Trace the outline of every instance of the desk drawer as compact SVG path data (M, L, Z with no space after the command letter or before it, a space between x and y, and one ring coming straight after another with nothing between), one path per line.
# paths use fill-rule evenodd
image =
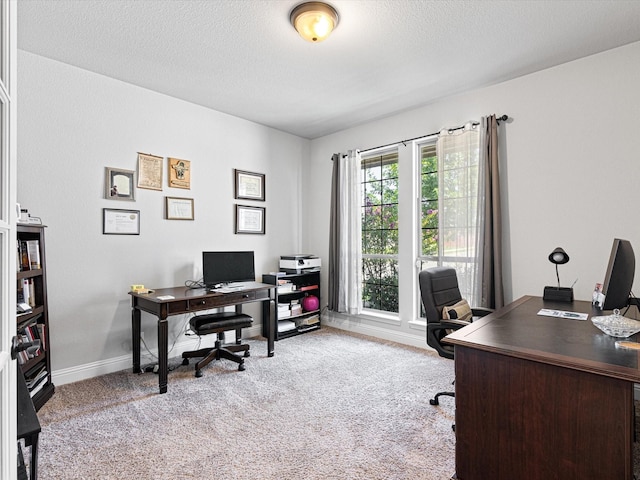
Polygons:
M256 300L256 292L250 291L252 292L247 292L229 293L221 295L189 300L189 310L199 310L227 306L240 303L249 302Z

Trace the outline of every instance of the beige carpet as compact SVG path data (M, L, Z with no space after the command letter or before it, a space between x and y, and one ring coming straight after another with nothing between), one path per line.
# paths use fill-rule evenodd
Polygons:
M454 399L444 397L439 408L428 405L433 392L450 388L453 377L453 362L421 349L407 347L324 328L319 331L277 342L275 358L266 358L266 341L250 339L252 354L243 373L227 362L217 362L206 367L202 379L193 377L193 367L181 367L179 358L169 361L175 369L169 375L169 393L157 394L157 377L154 373L134 374L128 370L58 387L53 398L38 412L42 427L39 469L40 479L148 479L327 480L448 480L454 472L455 438L450 426L454 423ZM638 473L638 446L636 442L634 469Z
M193 377L193 367L182 367L178 358L170 362L176 369L170 373L168 394L157 395L157 377L154 373L136 374L124 371L57 388L56 394L39 412L42 427L39 469L41 479L209 479L218 478L264 480L330 479L371 480L413 479L446 480L454 473L454 399L444 399L438 408L427 403L435 391L451 388L454 363L422 350L342 333L334 329L326 329L276 342L276 355L268 359L264 340L250 340L252 356L246 360L247 370L240 373L230 362L216 362L205 368L203 378Z

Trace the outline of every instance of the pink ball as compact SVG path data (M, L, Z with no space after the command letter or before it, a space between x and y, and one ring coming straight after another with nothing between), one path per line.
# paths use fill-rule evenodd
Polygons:
M308 312L310 311L314 311L319 309L319 298L313 295L306 295L302 300L302 306L303 310Z

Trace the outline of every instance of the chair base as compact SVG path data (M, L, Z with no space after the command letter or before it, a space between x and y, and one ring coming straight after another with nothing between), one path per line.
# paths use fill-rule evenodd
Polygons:
M435 406L439 405L439 397L442 396L446 396L455 397L455 393L453 392L438 392L434 397L434 398L429 400L430 404Z
M203 358L195 364L195 377L202 377L202 368L215 360L226 359L234 362L238 364L238 371L245 371L244 357L250 357L250 346L246 344L224 344L219 340L217 340L214 347L201 349L196 351L188 351L182 353L183 365L189 365L189 358ZM244 352L242 357L234 352Z

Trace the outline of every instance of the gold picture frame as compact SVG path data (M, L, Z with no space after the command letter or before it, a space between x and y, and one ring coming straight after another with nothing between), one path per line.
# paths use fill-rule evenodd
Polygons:
M172 197L167 196L165 199L165 218L169 220L194 220L194 198Z
M168 186L174 188L190 189L191 170L190 161L186 160L168 157Z

